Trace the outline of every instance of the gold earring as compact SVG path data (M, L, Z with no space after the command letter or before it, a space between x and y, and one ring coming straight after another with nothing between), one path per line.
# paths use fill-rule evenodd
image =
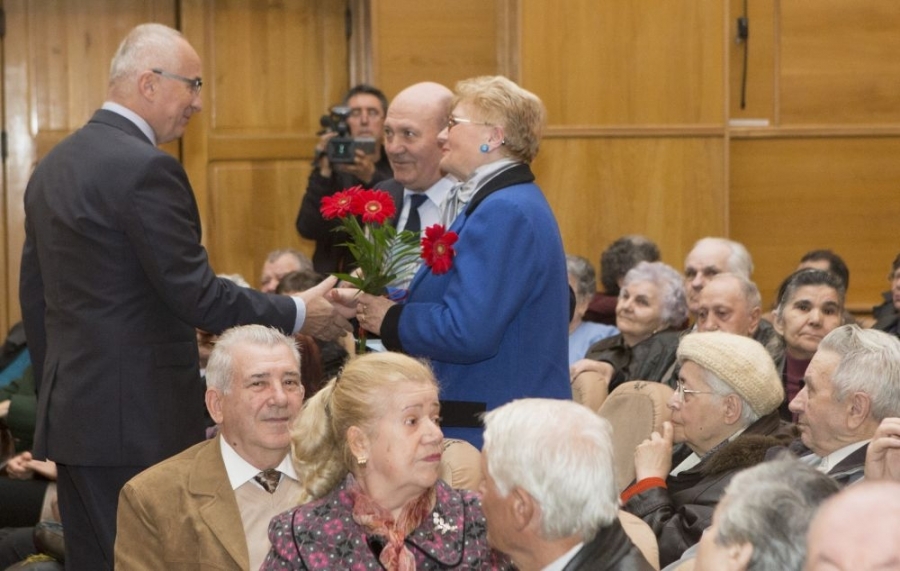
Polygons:
M367 463L367 458L365 457L361 457L357 458L357 464L361 467L365 467Z

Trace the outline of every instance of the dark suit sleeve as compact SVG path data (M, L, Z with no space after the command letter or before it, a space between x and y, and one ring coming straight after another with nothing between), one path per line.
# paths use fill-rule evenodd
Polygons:
M44 285L38 257L36 239L30 220L26 218L25 226L26 232L26 237L23 249L20 271L19 297L28 346L31 358L36 392L40 391L40 384L43 377L43 369L46 353L46 338Z
M143 176L127 200L120 204L124 211L119 213L126 234L146 276L172 313L190 325L217 333L237 324L260 323L274 326L288 333L292 331L296 317L296 306L293 300L285 296L273 296L238 286L228 280L217 278L209 264L207 253L202 245L199 215L193 193L181 166L170 155L161 154L149 162Z

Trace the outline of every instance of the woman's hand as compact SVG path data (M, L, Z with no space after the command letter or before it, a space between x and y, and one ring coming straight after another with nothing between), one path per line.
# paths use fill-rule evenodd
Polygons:
M361 326L365 329L377 335L381 335L381 327L385 316L388 310L397 303L381 296L375 296L363 293L359 297L359 301L357 305L357 318Z
M671 422L667 421L663 423L663 434L654 431L649 438L643 441L635 450L634 458L637 481L655 477L665 480L672 469L673 429Z

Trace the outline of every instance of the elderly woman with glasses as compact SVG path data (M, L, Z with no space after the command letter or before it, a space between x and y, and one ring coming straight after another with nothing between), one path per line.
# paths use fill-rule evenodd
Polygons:
M584 359L574 362L569 370L575 399L596 411L611 391L623 383L632 380L664 381L671 377L675 362L675 354L680 335L679 330L687 317L687 303L681 275L673 268L661 262L641 262L626 273L618 298L616 310L616 324L620 333L599 341L590 347Z
M710 525L715 507L732 476L740 470L762 462L769 447L787 445L795 435L791 425L781 420L778 411L784 393L774 362L763 346L751 338L723 332L702 332L685 335L678 346L677 356L680 367L676 389L668 404L672 412L671 422L665 422L662 434L655 432L636 449L634 457L636 481L622 493L623 508L643 519L654 531L658 539L661 565L665 566L679 558L685 550L699 541L704 530Z
M334 299L353 309L363 328L380 335L386 349L429 358L442 385L445 436L465 439L481 447L480 413L521 397L571 398L567 369L567 353L569 297L565 256L556 220L528 165L538 152L546 112L539 98L502 76L470 78L457 84L447 127L438 134L436 144L442 145L441 169L462 182L450 192L444 215L446 229L459 236L455 242L435 226L425 231L426 260L411 282L406 298L400 303L346 289L333 290Z
M443 436L439 425L441 409L438 399L438 385L430 368L423 362L398 353L368 353L349 362L341 373L305 404L293 428L293 451L297 474L301 485L300 506L273 519L268 532L272 547L262 568L267 570L384 569L391 571L411 571L417 569L460 569L473 570L512 569L512 564L506 557L488 546L486 524L477 493L452 489L439 478Z

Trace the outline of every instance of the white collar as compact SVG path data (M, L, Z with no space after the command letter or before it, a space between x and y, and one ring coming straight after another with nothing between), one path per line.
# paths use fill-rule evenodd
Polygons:
M415 191L404 188L404 197L416 194L423 194L427 196L430 201L440 207L444 202L451 189L458 181L451 175L445 175L424 191Z
M560 571L565 568L566 564L575 557L579 550L584 546L584 542L579 542L564 554L543 568L542 571Z
M120 104L111 101L107 101L102 105L102 109L113 112L122 116L134 123L151 142L155 146L157 145L155 133L147 121L132 110Z
M220 447L225 467L232 489L235 490L256 476L261 470L253 466L239 455L226 441L224 437L220 434L218 437L220 442ZM296 481L298 479L296 472L290 459L290 452L288 451L284 458L276 468L280 472Z
M856 442L841 448L829 454L822 458L818 468L822 472L827 473L856 450L869 443L872 439L867 439L865 440Z

